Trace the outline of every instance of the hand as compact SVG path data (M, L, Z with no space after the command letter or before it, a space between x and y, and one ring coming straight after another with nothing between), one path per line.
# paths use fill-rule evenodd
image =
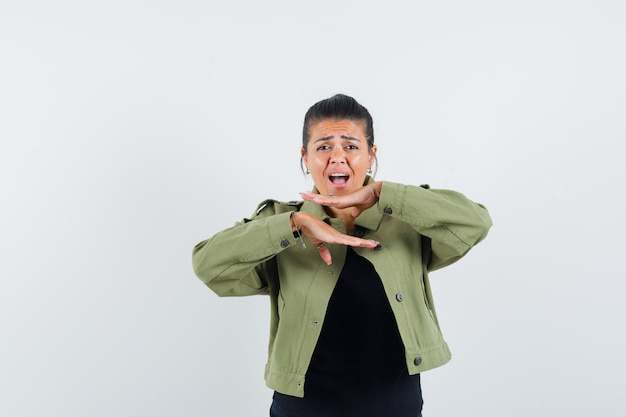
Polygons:
M293 221L298 227L301 233L306 236L309 241L317 247L320 256L324 262L329 266L332 262L332 257L330 251L325 245L328 244L339 244L356 247L360 247L375 248L379 246L379 243L373 240L359 238L341 233L317 217L309 213L303 212L295 212L293 215Z
M299 193L304 200L313 202L321 205L340 209L352 207L351 215L355 218L365 210L375 205L378 201L382 187L382 182L375 182L364 186L349 194L340 196L326 196L309 192L305 192Z

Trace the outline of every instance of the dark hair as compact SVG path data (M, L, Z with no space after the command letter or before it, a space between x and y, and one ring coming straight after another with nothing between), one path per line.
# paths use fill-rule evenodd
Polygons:
M373 120L368 110L353 98L349 96L341 94L337 94L329 98L320 101L314 104L307 112L304 119L302 147L306 150L310 138L309 131L311 125L326 119L335 119L333 120L347 119L355 121L362 121L365 126L365 134L369 149L373 147L374 143Z

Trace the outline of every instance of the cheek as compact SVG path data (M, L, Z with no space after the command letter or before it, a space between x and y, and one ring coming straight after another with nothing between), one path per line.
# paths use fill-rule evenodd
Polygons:
M350 164L355 168L365 167L366 168L368 167L370 162L369 159L369 155L358 155L351 159Z
M322 157L324 156L317 155L315 155L309 158L309 162L312 166L316 166L318 167L326 165L327 161L327 158Z

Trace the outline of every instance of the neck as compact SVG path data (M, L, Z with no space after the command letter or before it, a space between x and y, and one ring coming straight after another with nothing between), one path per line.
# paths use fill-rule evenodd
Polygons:
M335 218L341 218L347 233L351 233L354 228L355 218L351 214L352 207L342 209L332 208L324 206L326 212L330 217Z

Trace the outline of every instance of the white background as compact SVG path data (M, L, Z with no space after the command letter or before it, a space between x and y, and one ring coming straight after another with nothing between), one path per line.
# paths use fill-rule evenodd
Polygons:
M445 1L232 1L5 1L0 8L0 416L265 416L272 397L263 380L269 309L267 298L220 299L193 276L190 251L195 244L252 213L258 202L269 197L290 201L312 186L299 170L302 117L310 105L339 91L353 96L373 112L379 155L378 179L459 190L488 207L495 223L489 237L462 261L431 276L441 323L454 355L450 364L422 375L426 417L626 416L626 365L624 257L624 140L626 136L626 3L617 0Z

